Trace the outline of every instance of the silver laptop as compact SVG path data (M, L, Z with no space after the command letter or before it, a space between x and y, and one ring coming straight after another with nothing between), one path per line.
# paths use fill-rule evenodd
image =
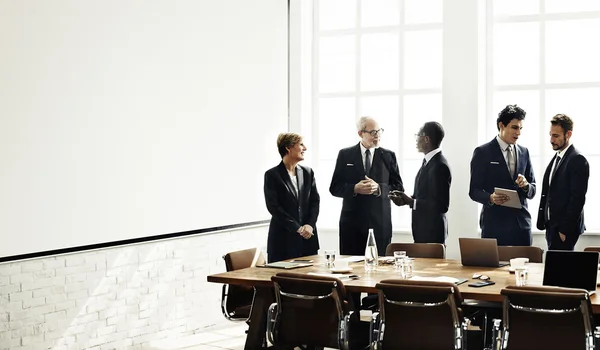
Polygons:
M497 243L496 239L488 238L459 238L459 242L462 265L467 266L496 267L505 266L509 264L509 262L499 261Z
M584 289L591 293L596 291L598 272L598 265L600 257L600 253L596 252L570 251L557 251L551 250L546 253L544 269L543 285L548 286L553 286Z

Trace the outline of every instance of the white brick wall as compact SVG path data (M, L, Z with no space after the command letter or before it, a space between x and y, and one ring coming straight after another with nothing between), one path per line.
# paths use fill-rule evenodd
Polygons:
M0 350L75 349L141 349L158 340L176 344L178 339L199 332L204 328L222 320L220 308L221 285L206 282L207 275L225 271L222 255L233 250L255 247L265 250L267 226L116 248L0 264Z

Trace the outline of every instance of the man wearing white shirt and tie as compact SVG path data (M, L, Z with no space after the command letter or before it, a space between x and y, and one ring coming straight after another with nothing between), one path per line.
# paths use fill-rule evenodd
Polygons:
M532 241L531 230L531 215L527 208L527 200L534 197L536 190L535 179L528 149L516 144L521 132L526 113L522 108L515 105L508 105L499 113L496 123L499 133L493 140L476 148L473 153L471 164L471 173L469 195L471 199L482 204L482 210L480 216L480 224L483 238L496 238L499 246L530 246ZM515 190L522 208L516 208L502 205L510 199L508 195L496 192L496 188Z
M369 228L373 228L379 255L385 255L385 249L391 241L392 232L390 200L388 194L390 190L404 190L397 163L395 153L389 150L379 146L380 140L383 130L374 118L364 116L357 121L357 133L360 138L360 142L350 147L340 150L337 159L329 190L333 196L343 198L343 202L339 224L339 237L340 255L364 255Z
M550 142L556 153L548 165L544 175L540 205L538 213L537 228L541 230L546 230L546 238L549 250L573 250L578 239L585 229L583 209L588 186L589 174L589 165L586 159L570 142L573 129L573 120L565 114L558 114L551 119Z
M449 207L451 179L452 179L449 165L440 147L445 134L441 123L431 121L424 124L416 135L416 146L419 152L424 154L423 164L416 176L413 195L409 196L400 191L392 191L389 196L395 204L399 206L406 204L412 209L412 235L415 243L440 243L445 244L448 228L446 214Z

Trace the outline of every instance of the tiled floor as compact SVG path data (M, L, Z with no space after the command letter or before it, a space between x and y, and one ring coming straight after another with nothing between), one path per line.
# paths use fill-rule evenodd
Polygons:
M234 322L223 319L223 321L207 328L202 332L181 340L179 349L192 350L215 350L219 349L240 350L244 348L246 337L245 331L247 330L248 326L245 322Z

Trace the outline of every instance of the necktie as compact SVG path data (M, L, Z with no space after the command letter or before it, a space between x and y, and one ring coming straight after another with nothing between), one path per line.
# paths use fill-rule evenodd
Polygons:
M555 162L550 178L550 180L552 179L556 172L560 162L561 158L560 156L557 156Z
M368 148L365 153L365 171L366 175L369 175L371 166L371 160L370 151Z
M511 145L509 145L507 149L507 157L509 173L510 173L511 177L514 177L515 167L515 159Z
M423 159L421 168L419 170L416 177L415 182L415 186L416 188L416 183L418 183L418 181L423 170L426 165L426 161L427 160ZM416 190L415 191L416 193Z

